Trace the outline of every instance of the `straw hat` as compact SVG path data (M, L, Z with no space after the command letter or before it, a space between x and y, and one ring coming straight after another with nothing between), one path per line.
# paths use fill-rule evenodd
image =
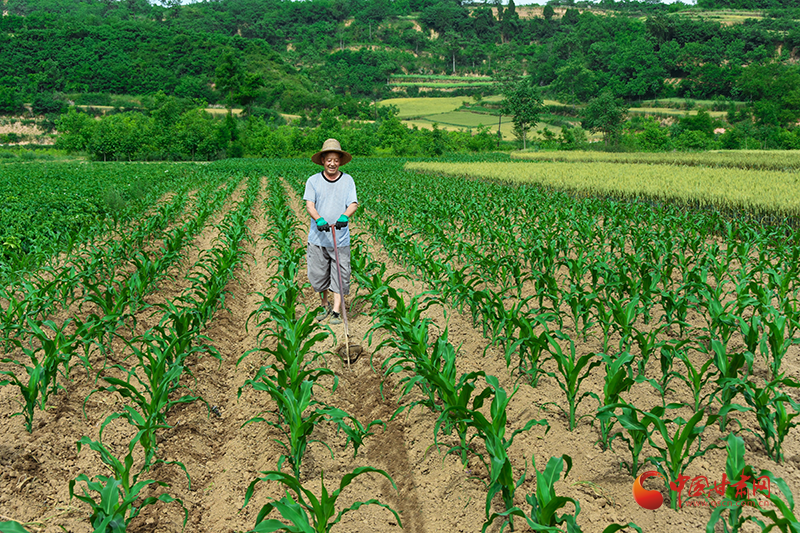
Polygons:
M311 159L316 165L323 165L322 156L324 153L334 151L340 153L340 166L344 165L351 161L352 157L349 153L342 150L338 140L331 138L324 142L321 150L313 155Z

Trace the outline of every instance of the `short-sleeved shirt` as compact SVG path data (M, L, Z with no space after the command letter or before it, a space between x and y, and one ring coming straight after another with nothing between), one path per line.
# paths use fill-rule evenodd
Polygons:
M342 172L336 181L328 181L321 172L312 176L307 180L303 199L314 203L317 211L322 218L332 226L345 211L350 204L358 202L353 178L348 174ZM317 229L315 220L310 219L308 243L333 249L332 232L322 232ZM350 235L349 226L336 231L337 247L350 246Z

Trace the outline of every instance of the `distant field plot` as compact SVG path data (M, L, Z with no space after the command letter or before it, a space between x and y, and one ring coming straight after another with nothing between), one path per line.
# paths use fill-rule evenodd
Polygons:
M482 125L490 127L496 133L499 117L493 114L471 112L460 108L467 102L474 104L474 100L468 97L459 97L433 98L402 98L383 100L380 105L395 105L399 110L398 118L408 125L431 130L435 122L439 128L451 131L474 129ZM504 115L500 127L503 140L514 140L512 117ZM531 129L529 136L532 140L538 137L537 132L546 127L558 137L563 128L542 122ZM502 99L502 95L483 97L482 102L499 103ZM553 100L545 100L544 105L561 105L561 103Z
M412 120L404 120L403 122L409 125L415 125L420 128L432 129L434 122L441 129L452 131L475 129L480 125L489 126L491 131L497 133L498 117L494 116L455 111ZM541 137L537 132L542 131L545 127L557 136L561 134L562 128L545 123L539 123L529 132L529 141ZM500 129L503 140L514 140L513 124L510 116L504 116Z
M104 114L114 109L114 106L95 105L76 105L75 108L85 111L91 109L101 110ZM223 107L206 107L205 111L215 116L220 116L228 114L228 109ZM233 115L239 115L243 112L241 108L232 108L231 111Z
M434 75L397 74L390 76L390 80L407 81L478 81L491 82L492 78L485 76L456 76Z
M647 100L640 102L643 107L666 107L676 109L681 109L685 108L688 102L693 108L698 108L702 107L709 108L719 104L719 101L711 100L694 99L676 98L661 98L653 100ZM732 101L733 104L737 106L741 106L746 104L746 102L740 101Z
M489 77L450 76L434 75L391 75L388 86L445 89L475 87L488 87L494 85L495 82Z
M392 82L388 84L391 87L420 87L442 89L466 88L471 87L487 87L493 85L493 82L484 82L480 81L470 82L465 82L449 81L447 82L432 83L426 82Z
M399 110L398 118L402 119L422 117L428 115L444 113L454 111L463 105L464 101L472 101L471 97L459 96L457 97L429 98L397 98L384 100L380 103L385 106L392 105L396 106ZM493 96L482 99L485 101L500 101L501 96Z
M465 127L476 128L482 125L487 126L492 126L496 127L498 120L497 116L479 113L474 113L467 111L452 111L448 112L426 116L425 120L442 124L452 125ZM503 122L511 122L512 117L508 116L503 116Z
M682 17L697 19L710 20L729 25L743 23L749 19L759 20L764 18L762 11L719 10L717 11L708 11L696 12L688 11L681 13Z
M795 171L800 170L800 151L776 151L742 150L728 151L720 151L693 153L614 153L586 151L552 152L528 152L511 154L511 158L547 161L637 163L667 165L704 166L713 167L725 167L755 170Z
M677 170L673 167L657 165L614 163L585 163L571 164L562 162L538 163L511 162L507 163L491 162L450 163L430 162L410 162L405 165L406 170L440 173L452 176L466 176L499 180L505 182L532 183L561 190L568 190L595 195L609 195L626 198L646 197L662 201L676 200L727 209L742 209L757 213L797 216L800 212L800 197L796 193L799 180L792 173L735 169L727 168L687 167Z
M679 117L687 115L696 115L699 110L697 109L688 110L665 107L633 107L629 109L629 113L634 114L643 114L647 115L654 114L669 115ZM727 112L725 111L707 111L710 116L717 118L726 116Z

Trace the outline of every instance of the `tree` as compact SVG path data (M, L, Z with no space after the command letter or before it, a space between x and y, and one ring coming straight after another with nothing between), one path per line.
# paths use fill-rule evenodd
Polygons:
M211 115L200 108L188 111L182 115L175 127L175 137L182 151L190 156L193 161L197 158L209 160L214 158L225 148L218 133L218 125Z
M0 114L8 115L12 115L17 113L24 109L23 100L18 89L14 87L6 87L0 86Z
M495 90L505 95L511 93L519 80L519 73L522 69L520 64L512 57L501 57L496 60L494 64L494 69L492 78L495 84ZM501 131L503 111L498 118L498 128L497 132L498 140L498 148L502 137Z
M357 18L367 22L369 30L369 39L371 42L373 33L372 30L373 24L376 26L391 15L392 8L388 0L372 0L367 3L364 9L358 14Z
M67 113L60 116L56 123L56 127L59 134L57 141L57 146L71 153L84 151L88 148L95 127L97 123L93 118L85 113L78 113L73 106Z
M556 70L556 78L551 85L550 89L558 98L571 104L588 100L596 94L598 89L594 73L583 65L583 61L577 57L573 57L566 65Z
M253 104L258 97L260 89L265 86L262 76L258 74L250 72L246 72L243 77L242 82L232 96L233 101L240 105L244 108L243 115L251 115Z
M513 0L509 0L508 5L503 14L500 25L501 25L501 29L502 41L507 42L513 40L518 34L521 27L520 20Z
M504 95L505 97L501 104L501 113L513 116L513 122L516 130L518 131L523 142L523 149L525 149L528 131L539 121L540 115L544 108L542 99L537 89L531 84L529 79L521 78L513 87L509 92Z
M575 25L579 22L580 14L577 9L567 9L563 16L561 20L561 25Z
M619 138L628 108L622 101L618 99L609 91L605 91L599 96L591 100L582 113L582 127L593 132L602 132L604 136L604 141L606 146L618 144Z
M452 30L447 30L440 39L442 52L446 57L449 56L452 62L452 73L456 74L456 56L462 52L467 42L463 39L462 35Z
M485 43L491 43L495 42L496 36L496 22L492 10L485 6L482 6L472 12L472 16L473 20L472 24L473 30L478 39Z
M138 152L142 151L147 137L148 126L146 117L140 113L132 112L105 116L92 130L92 135L86 149L97 159L102 158L104 162L110 159L126 159L131 160Z
M222 55L215 70L215 84L217 90L226 96L229 107L233 101L233 95L238 90L242 83L244 75L244 70L240 60L231 50Z

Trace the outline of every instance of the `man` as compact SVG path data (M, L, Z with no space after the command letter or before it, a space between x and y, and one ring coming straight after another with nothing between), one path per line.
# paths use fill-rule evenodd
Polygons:
M340 143L335 139L329 139L324 142L321 150L311 157L313 162L324 167L322 171L308 178L303 198L306 202L306 209L311 218L308 239L307 262L309 280L315 291L320 293L323 310L317 317L320 322L331 315L330 324L340 324L343 301L343 295L349 294L350 276L350 236L348 224L349 218L356 211L358 204L355 185L352 177L340 171L339 167L351 162L352 156L341 149ZM331 222L335 227L343 287L339 287L331 228ZM327 292L329 288L333 293L333 306L329 302Z

